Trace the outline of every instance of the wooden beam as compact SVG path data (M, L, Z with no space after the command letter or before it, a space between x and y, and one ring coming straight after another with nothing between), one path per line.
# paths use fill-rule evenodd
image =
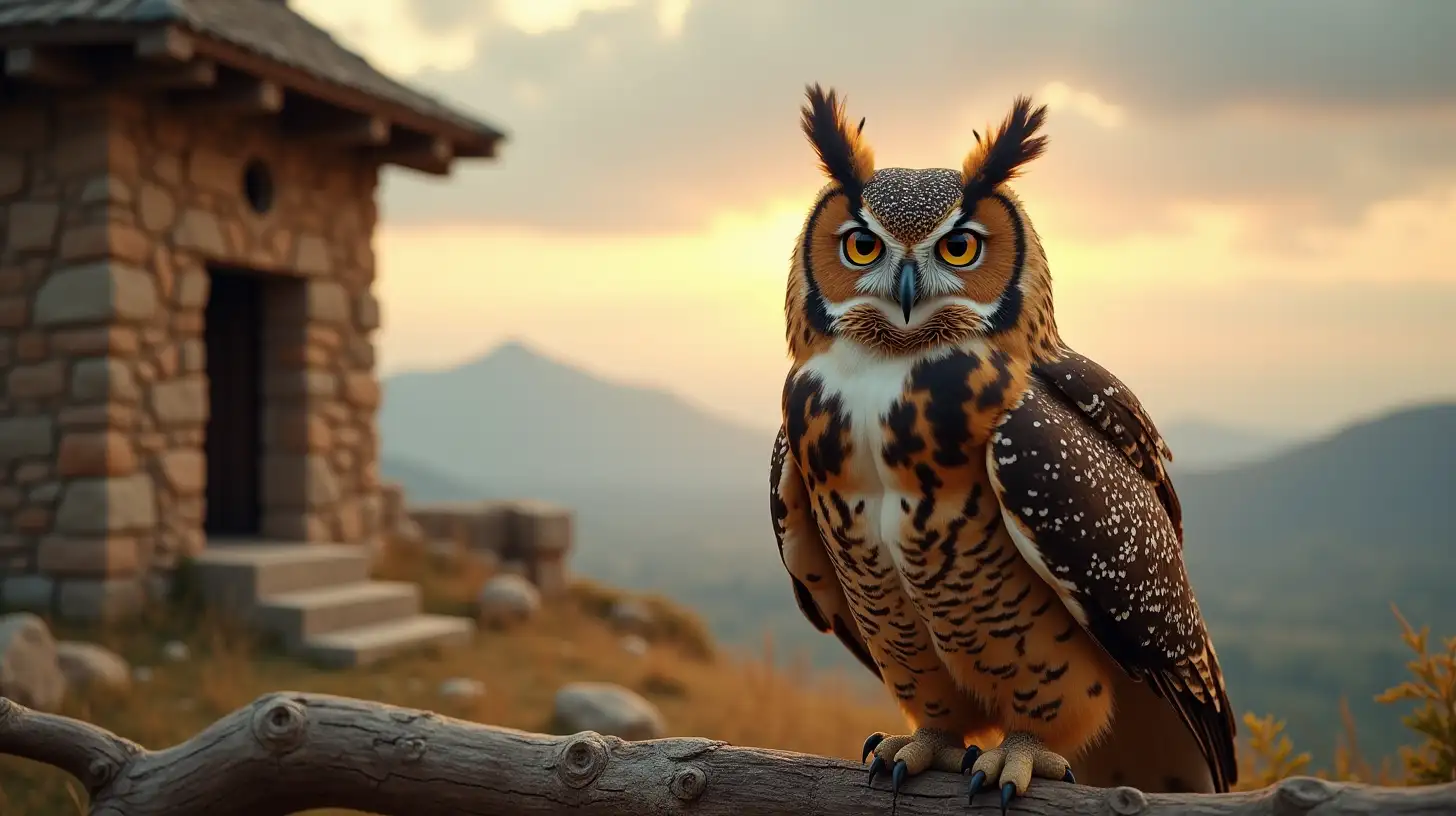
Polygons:
M244 117L276 115L284 109L285 97L283 87L273 82L235 75L219 81L211 90L184 91L174 94L173 104L191 111L198 111L214 114Z
M432 175L449 176L455 155L454 146L448 139L410 132L400 134L387 145L374 151L373 155L381 162L398 165Z
M198 60L190 62L173 64L145 63L134 63L119 70L112 82L118 87L133 90L195 90L215 87L218 80L218 69L215 63L207 60Z
M6 51L4 73L7 78L44 85L59 87L74 87L92 84L93 76L74 51L59 48L43 47L18 47Z
M193 37L188 33L176 27L168 27L145 33L137 39L134 49L137 59L148 62L163 63L184 63L192 61L195 54L195 45Z
M287 123L285 128L292 134L309 141L343 147L379 147L390 143L391 126L388 120L381 117L344 111L331 111L326 113L298 117Z

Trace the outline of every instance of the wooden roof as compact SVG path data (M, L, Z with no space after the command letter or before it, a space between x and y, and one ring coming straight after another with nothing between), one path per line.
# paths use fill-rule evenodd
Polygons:
M385 162L445 175L455 157L493 157L504 132L435 98L394 81L287 6L286 0L0 0L0 50L4 51L3 83L38 83L60 88L112 85L163 94L174 101L239 115L278 115L292 128L325 132L333 142L369 150Z

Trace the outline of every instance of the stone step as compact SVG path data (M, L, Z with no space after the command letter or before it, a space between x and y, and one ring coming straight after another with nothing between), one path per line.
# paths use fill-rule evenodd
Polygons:
M475 633L475 622L469 619L449 616L419 614L404 619L340 630L304 640L303 651L308 657L324 666L342 668L368 665L399 654L421 650L430 647L453 647L468 644Z
M255 622L263 629L281 635L285 649L295 651L309 638L333 632L410 618L419 613L421 608L421 590L416 584L406 582L362 581L332 586L271 595L260 600L253 613Z
M224 544L210 544L193 561L199 589L210 602L227 611L250 613L259 600L276 595L345 584L368 581L371 560L365 547L333 544L264 542L252 543L232 543Z

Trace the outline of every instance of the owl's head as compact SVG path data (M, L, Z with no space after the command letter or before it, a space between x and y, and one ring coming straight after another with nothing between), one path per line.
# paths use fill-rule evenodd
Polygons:
M786 305L790 350L801 360L835 338L846 338L882 354L908 354L981 337L1019 358L1053 353L1058 343L1051 309L1050 279L1039 239L1021 203L1005 184L1046 148L1046 137L1037 135L1047 112L1021 96L998 129L983 139L979 133L960 170L888 168L875 170L872 152L862 138L864 119L851 128L834 91L824 92L816 85L809 88L801 123L829 180L809 212L795 250Z

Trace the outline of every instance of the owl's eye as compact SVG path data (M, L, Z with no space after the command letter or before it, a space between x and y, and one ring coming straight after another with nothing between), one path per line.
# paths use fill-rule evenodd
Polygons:
M875 234L866 229L856 228L846 233L842 239L843 254L849 264L860 267L871 265L880 257L883 251L883 243Z
M947 265L960 268L972 265L980 258L983 248L982 238L974 232L962 229L951 232L938 241L936 248L940 260Z

